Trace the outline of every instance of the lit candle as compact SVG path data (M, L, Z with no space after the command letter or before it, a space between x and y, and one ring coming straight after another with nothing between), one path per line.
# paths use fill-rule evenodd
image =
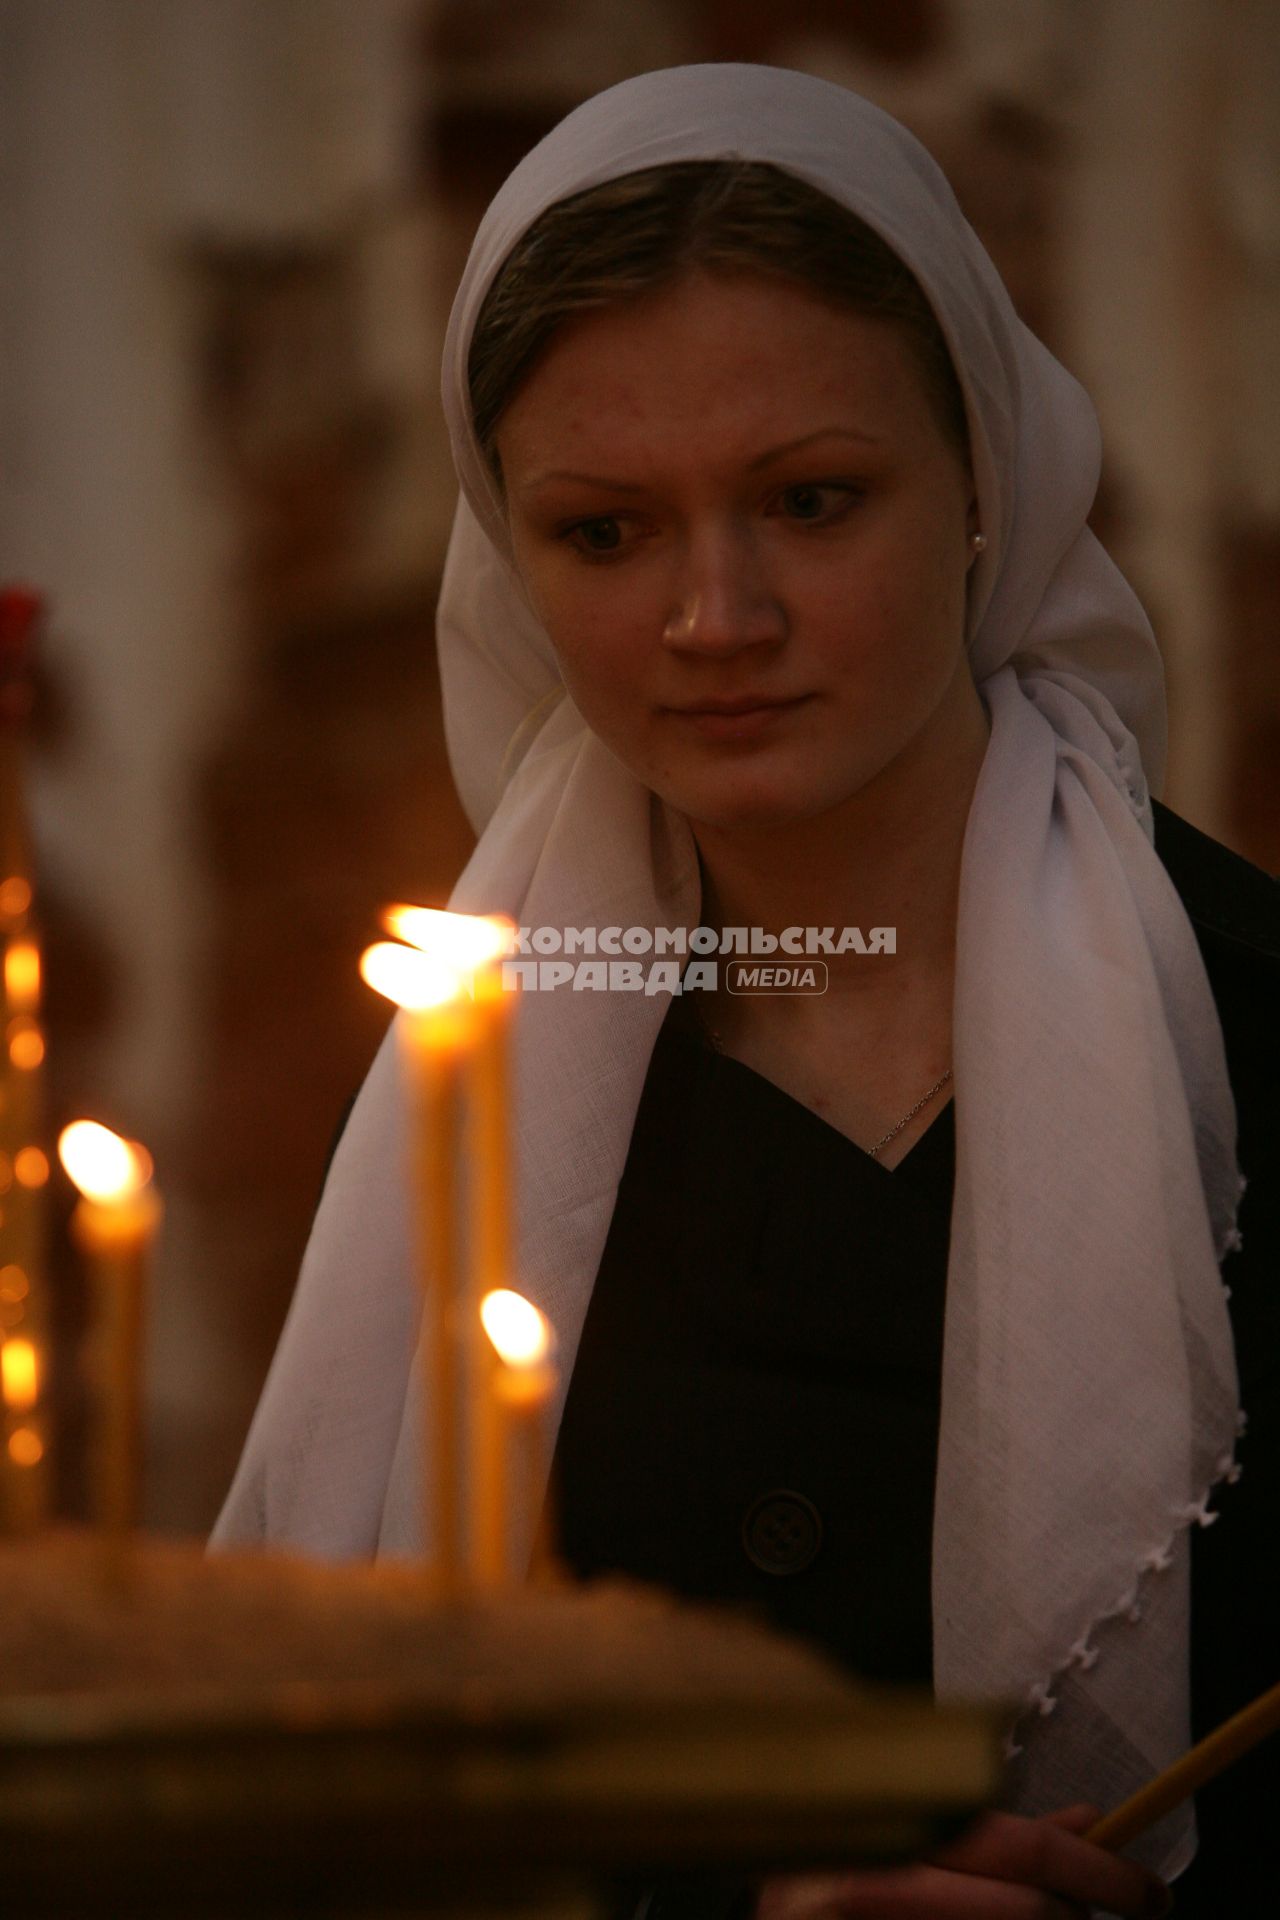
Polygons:
M484 1481L485 1497L478 1515L477 1573L483 1587L500 1588L519 1583L524 1570L512 1564L512 1549L522 1515L533 1524L543 1515L534 1540L534 1572L543 1576L554 1564L550 1481L550 1410L556 1387L552 1330L544 1315L520 1294L505 1288L486 1293L479 1312L494 1355L483 1412L484 1452L494 1465Z
M0 1347L0 1393L3 1399L5 1431L5 1523L9 1533L27 1533L36 1530L44 1518L44 1487L39 1471L45 1449L36 1412L40 1389L38 1356L34 1344L25 1338L10 1336Z
M473 1007L459 972L411 948L380 942L364 952L359 967L366 982L402 1008L400 1035L408 1086L411 1127L411 1190L417 1218L419 1265L430 1367L427 1389L431 1469L423 1484L429 1572L440 1595L457 1595L466 1583L459 1464L462 1399L468 1375L462 1270L458 1246L457 1164L465 1069L475 1043Z
M485 1519L501 1503L500 1462L494 1448L490 1413L495 1355L490 1340L481 1337L480 1304L487 1293L507 1287L514 1271L514 1195L510 1108L510 1027L516 996L504 986L502 964L516 949L517 929L505 916L472 916L444 910L400 905L386 909L382 921L390 932L462 975L472 1000L472 1046L466 1068L472 1132L468 1156L469 1270L458 1300L463 1332L461 1360L468 1398L467 1443L471 1503L469 1533L472 1575L482 1584L493 1579L484 1540Z
M383 921L390 932L464 977L475 1007L473 1194L473 1297L468 1310L476 1310L485 1293L506 1286L513 1273L513 1190L510 1116L509 1033L516 992L504 986L502 962L514 952L517 929L503 916L475 916L428 908L395 905L384 912Z
M62 1164L82 1195L72 1216L71 1232L89 1267L92 1292L92 1325L96 1351L97 1429L91 1456L95 1515L113 1563L122 1565L140 1512L143 1440L143 1386L142 1347L148 1261L162 1209L151 1183L152 1163L144 1148L91 1121L77 1121L63 1130L58 1142Z

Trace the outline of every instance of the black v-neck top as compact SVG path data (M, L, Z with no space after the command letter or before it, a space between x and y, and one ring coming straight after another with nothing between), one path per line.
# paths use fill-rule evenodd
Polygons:
M755 1607L779 1625L811 1636L864 1675L928 1684L931 1678L930 1555L954 1145L951 1101L892 1171L755 1070L712 1049L684 1001L674 1000L656 1043L568 1395L557 1453L564 1553L581 1574L620 1569L703 1598Z

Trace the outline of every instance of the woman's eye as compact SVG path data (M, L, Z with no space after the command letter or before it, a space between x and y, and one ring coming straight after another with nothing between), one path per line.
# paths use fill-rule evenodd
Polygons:
M621 528L617 516L603 516L580 521L565 530L564 536L581 553L590 558L607 558L618 552L622 545Z
M856 490L848 485L830 483L798 483L784 489L779 497L786 517L802 521L819 521L834 517L856 497Z

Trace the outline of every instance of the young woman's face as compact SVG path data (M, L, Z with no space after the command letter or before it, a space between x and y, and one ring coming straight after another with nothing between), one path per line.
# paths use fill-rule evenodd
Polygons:
M972 733L979 705L963 649L966 580L977 523L969 471L938 423L909 347L892 325L831 306L791 281L698 275L562 327L500 421L497 436L517 566L558 656L566 687L589 725L640 779L695 822L724 829L796 820L838 808L906 755L919 763Z

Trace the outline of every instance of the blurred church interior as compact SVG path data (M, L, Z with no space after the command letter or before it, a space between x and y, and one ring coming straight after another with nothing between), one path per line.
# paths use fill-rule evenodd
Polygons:
M1172 722L1167 804L1271 872L1280 869L1280 17L1271 0L1163 0L626 0L0 0L0 581L26 581L47 597L29 779L48 970L48 1086L54 1124L88 1111L152 1147L168 1208L151 1320L148 1522L167 1531L204 1532L225 1490L289 1300L333 1129L386 1026L354 963L387 899L443 903L472 843L446 768L432 640L433 608L456 494L436 389L439 349L456 279L482 208L517 158L578 100L637 71L706 58L758 61L809 70L864 91L915 130L942 162L1026 318L1096 398L1106 454L1093 524L1147 604L1166 658ZM75 1438L84 1389L69 1367L61 1381L63 1506L79 1507ZM80 1309L69 1254L57 1307L69 1351Z

